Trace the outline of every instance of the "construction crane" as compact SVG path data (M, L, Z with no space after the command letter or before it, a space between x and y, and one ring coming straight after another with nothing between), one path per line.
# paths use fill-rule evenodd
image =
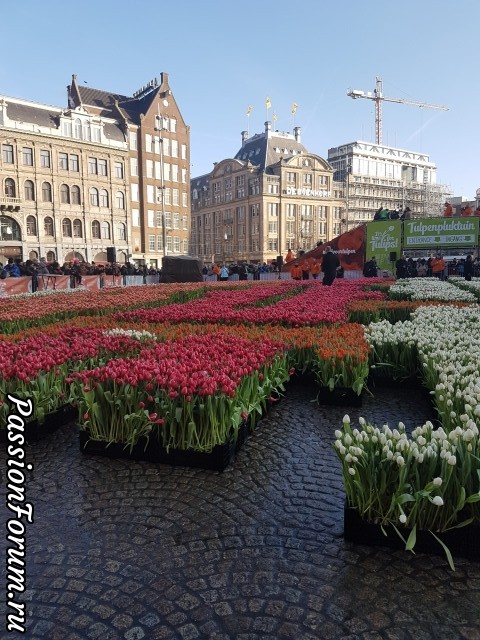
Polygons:
M444 106L430 104L422 102L399 98L387 97L383 95L382 80L378 75L376 78L376 86L373 93L359 90L349 90L346 94L354 99L361 98L369 99L375 101L375 113L376 135L376 144L381 145L382 143L382 101L406 104L421 107L446 111L448 111L448 107Z

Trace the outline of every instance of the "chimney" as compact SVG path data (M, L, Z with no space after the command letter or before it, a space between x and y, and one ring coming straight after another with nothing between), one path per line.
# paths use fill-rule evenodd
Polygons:
M263 124L265 124L265 132L267 135L270 130L271 132L271 122L269 121L267 121Z
M246 131L242 131L241 133L242 143L242 147L243 147L248 138L248 132Z
M294 126L294 135L296 142L301 143L301 128L300 126L296 126L295 128Z

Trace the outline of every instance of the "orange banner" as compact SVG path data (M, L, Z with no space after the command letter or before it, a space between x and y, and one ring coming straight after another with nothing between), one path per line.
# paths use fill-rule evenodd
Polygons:
M37 275L38 291L55 290L64 290L70 288L70 276L62 275L56 275L51 274L47 275Z
M98 290L99 288L99 276L97 275L84 275L86 276L82 276L82 282L81 284L85 286L87 289L92 290Z
M32 277L8 277L4 279L0 279L0 297L32 292Z

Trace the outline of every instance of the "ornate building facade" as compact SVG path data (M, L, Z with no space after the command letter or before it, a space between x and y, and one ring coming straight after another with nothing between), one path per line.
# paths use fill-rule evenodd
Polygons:
M190 217L189 212L189 129L183 120L168 83L168 74L162 73L160 79L153 80L130 97L80 86L75 75L68 89L68 108L54 107L15 98L0 97L0 180L2 188L0 195L0 263L9 257L32 258L43 257L61 262L75 258L92 262L107 261L113 254L118 262L131 260L141 264L159 265L163 254L188 254Z
M342 186L333 182L333 169L329 163L317 155L308 151L301 142L301 127L295 127L293 134L271 130L271 122L266 122L264 133L248 137L247 131L242 132L242 145L235 157L215 163L212 173L191 179L192 224L191 229L191 253L208 262L266 262L274 260L290 248L294 251L312 249L318 241L325 241L338 235L343 231L344 202L340 191Z

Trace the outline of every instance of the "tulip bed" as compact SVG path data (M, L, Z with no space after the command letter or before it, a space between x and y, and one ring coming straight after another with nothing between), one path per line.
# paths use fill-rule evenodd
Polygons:
M34 410L29 420L40 425L66 402L77 406L79 427L94 440L122 444L131 448L141 439L155 439L166 448L208 451L226 440L230 432L236 437L239 427L247 418L252 428L271 396L284 392L284 386L293 372L311 372L322 387L349 387L360 396L368 373L368 348L361 325L347 322L349 305L356 300L383 300L386 292L365 289L365 281L340 281L334 291L317 283L281 282L263 283L228 283L150 286L94 292L61 293L35 298L35 313L26 313L26 299L5 301L3 334L0 338L0 397L32 398ZM9 409L8 402L0 401L0 428L5 428Z
M342 429L336 431L335 449L341 463L348 504L355 509L365 521L394 529L404 541L406 549L414 550L418 531L430 531L443 548L453 569L452 555L439 534L469 525L477 526L465 547L460 552L480 557L480 435L480 310L478 305L458 306L444 304L418 307L411 312L410 319L394 323L387 320L371 323L365 330L370 349L370 365L396 381L416 375L431 394L441 425L435 429L431 421L418 427L408 436L402 423L396 428L374 425L362 418L357 429L351 427L349 416L345 416ZM416 298L423 283L410 282L408 286Z

